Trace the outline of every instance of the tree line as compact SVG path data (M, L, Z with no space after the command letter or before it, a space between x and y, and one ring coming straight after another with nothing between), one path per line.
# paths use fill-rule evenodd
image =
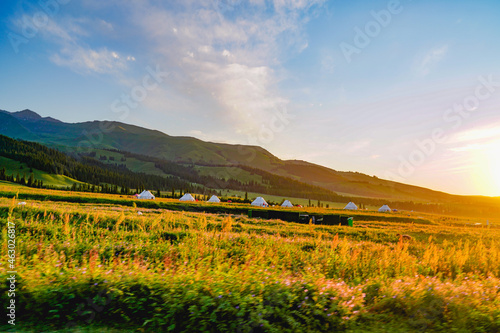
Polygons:
M233 175L229 171L221 175L201 175L194 164L185 165L157 158L116 150L110 150L124 155L119 162L125 162L127 158L133 158L146 162L153 162L155 166L167 175L163 176L132 172L123 163L107 164L101 162L102 156L97 157L95 152L88 154L68 155L38 143L16 140L0 135L0 155L24 163L32 168L52 174L64 175L84 183L75 184L68 190L128 194L146 189L171 192L171 197L178 197L177 193L197 193L205 195L219 189L228 189L289 197L308 198L312 200L322 201L343 202L355 201L361 208L366 205L379 206L387 204L393 208L437 213L470 213L474 211L483 214L491 212L496 213L500 211L498 198L476 198L464 197L450 203L430 203L344 196L320 187L308 184L286 177L273 174L263 170L243 165L204 165L214 167L237 168L260 176L261 182L251 181L243 182L237 179L238 174ZM4 167L0 171L0 179L28 186L49 188L42 180L36 179L31 172L27 178L26 175L9 175Z
M73 185L79 187L83 190L112 193L120 191L123 189L130 191L130 189L147 189L169 190L172 188L182 188L193 192L200 190L200 186L193 185L186 181L174 176L169 176L165 177L133 172L122 166L111 165L105 164L93 158L86 156L78 156L78 159L72 156L69 156L59 151L37 143L17 140L12 139L6 136L0 135L0 156L15 160L25 164L32 168L52 174L63 175L94 186L94 188L84 188L79 184ZM6 180L12 181L12 174L10 178ZM7 178L6 171L3 178Z

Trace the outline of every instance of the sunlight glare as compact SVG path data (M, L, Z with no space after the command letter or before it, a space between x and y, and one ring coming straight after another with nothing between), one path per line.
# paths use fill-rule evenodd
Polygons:
M486 183L487 187L487 192L491 195L500 196L500 140L491 145L491 148L487 150L487 158L488 164L487 169L488 171L486 177L488 178L488 182Z

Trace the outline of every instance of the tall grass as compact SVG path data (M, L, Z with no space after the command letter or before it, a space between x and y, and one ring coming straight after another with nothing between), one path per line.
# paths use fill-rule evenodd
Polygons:
M454 224L428 226L368 221L357 227L303 225L278 221L249 219L243 216L141 209L142 216L133 207L42 202L30 202L25 206L18 206L15 200L0 199L0 219L4 230L7 219L16 222L18 262L20 322L37 326L41 323L49 328L93 324L121 327L141 327L145 330L258 332L263 331L312 331L357 330L388 325L391 329L441 331L457 330L495 332L500 330L500 229L466 228ZM6 234L2 233L2 258L7 257ZM413 236L409 242L396 235L403 233ZM2 285L2 302L7 302L6 287ZM6 278L7 269L0 267L0 278Z

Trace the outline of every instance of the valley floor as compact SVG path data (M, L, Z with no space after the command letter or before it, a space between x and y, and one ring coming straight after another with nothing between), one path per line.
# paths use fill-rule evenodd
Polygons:
M5 281L10 275L8 256L10 235L15 233L16 305L16 326L2 325L0 331L25 332L140 332L162 331L185 332L451 332L500 332L500 229L493 226L474 227L465 225L466 219L433 216L433 224L400 223L373 219L356 223L354 227L298 224L274 220L253 219L237 214L215 214L175 211L158 208L139 208L117 202L83 203L50 200L51 191L43 190L48 200L0 198L0 220L2 235L0 278ZM1 304L9 304L9 284L1 284ZM18 187L19 192L36 190ZM397 234L411 236L404 239Z

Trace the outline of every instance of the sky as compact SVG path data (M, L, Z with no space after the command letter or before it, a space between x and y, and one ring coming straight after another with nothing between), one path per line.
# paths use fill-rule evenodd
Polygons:
M500 196L500 3L496 1L419 0L361 1L289 0L173 0L169 1L139 0L39 0L33 1L3 1L0 5L0 109L15 111L27 109L68 122L114 120L158 130L174 136L193 136L206 141L260 145L281 159L300 159L343 171L354 171L455 194Z

